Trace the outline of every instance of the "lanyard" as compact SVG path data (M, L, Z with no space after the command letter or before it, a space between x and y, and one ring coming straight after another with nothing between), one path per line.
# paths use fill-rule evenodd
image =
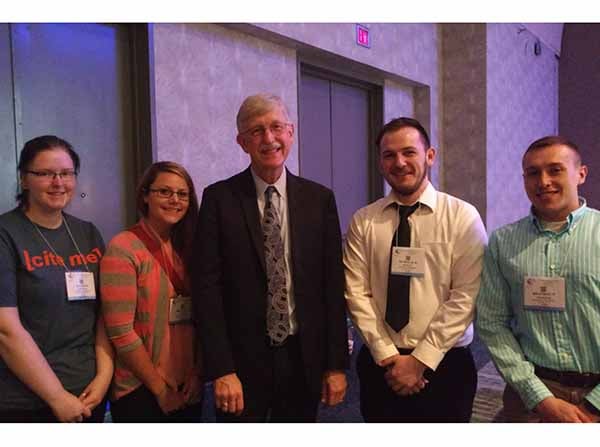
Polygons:
M163 262L160 262L161 266L165 269L168 277L171 278L173 274L174 270L173 265L172 248L172 244L170 252L166 248L171 241L170 237L167 243L163 241L160 236L152 226L149 222L146 221L146 226L154 239L154 243L155 242L159 245Z
M69 226L67 220L63 214L61 213L67 232L76 249L84 263L85 268L88 272L90 271L87 265L87 262L80 249L77 243L72 234ZM40 229L38 225L30 219L28 218L36 230L39 235L43 240L47 246L58 259L59 257L56 251L43 234ZM63 262L63 266L68 273L70 271L65 262Z
M158 262L162 269L166 273L174 287L175 291L179 294L189 294L189 289L185 282L185 279L178 274L173 265L174 261L174 250L171 245L170 257L168 252L163 246L162 240L158 234L145 219L143 221L128 230L137 236L151 254ZM158 252L160 248L160 257Z

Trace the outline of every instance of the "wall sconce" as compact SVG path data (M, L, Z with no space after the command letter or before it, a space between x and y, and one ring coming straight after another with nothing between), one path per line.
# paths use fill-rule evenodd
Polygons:
M542 48L541 43L539 39L536 39L535 43L534 44L534 53L536 56L540 56L542 52Z

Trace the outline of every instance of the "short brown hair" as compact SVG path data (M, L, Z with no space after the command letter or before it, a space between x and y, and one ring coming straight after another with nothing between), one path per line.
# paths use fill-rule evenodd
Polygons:
M522 162L524 162L526 156L531 152L548 147L556 145L563 145L569 147L575 155L575 160L577 164L581 164L582 162L581 154L577 145L571 141L561 136L556 135L552 135L543 137L531 143L523 155Z
M419 133L426 150L431 147L430 139L428 133L417 119L406 117L399 117L394 119L393 119L386 124L384 126L378 134L375 141L377 148L380 149L380 144L385 134L395 132L403 128L410 127L416 129Z

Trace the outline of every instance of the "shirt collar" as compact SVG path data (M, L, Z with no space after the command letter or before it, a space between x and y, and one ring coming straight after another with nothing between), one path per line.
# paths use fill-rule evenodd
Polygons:
M585 198L579 196L579 207L571 212L567 217L567 226L558 234L562 234L566 231L570 232L577 223L585 214L587 210L587 202ZM538 231L541 232L550 231L544 229L540 221L535 214L532 206L530 209L529 219Z
M437 192L430 181L427 186L417 201L424 205L432 211L435 211L437 200ZM399 202L393 190L384 198L382 209L383 211L389 206L393 204L404 205Z
M256 189L257 197L264 197L265 192L268 186L272 185L267 183L257 175L251 166L251 172L255 185ZM280 197L286 197L286 181L287 171L284 167L282 174L276 182L272 184L277 191Z

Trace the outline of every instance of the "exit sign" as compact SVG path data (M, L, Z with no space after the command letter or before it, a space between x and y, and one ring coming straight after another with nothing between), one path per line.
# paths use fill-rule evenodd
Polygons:
M357 24L356 27L356 43L361 46L365 47L370 48L371 44L370 39L369 28L363 25Z

